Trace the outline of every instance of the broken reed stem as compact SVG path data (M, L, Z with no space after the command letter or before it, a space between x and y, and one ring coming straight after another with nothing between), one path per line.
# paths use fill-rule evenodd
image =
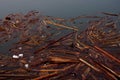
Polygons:
M53 72L53 73L42 76L32 79L34 80L40 80L51 77L59 74L58 72Z
M110 77L114 80L119 80L116 78L120 78L118 76L116 77L117 76L113 74L115 73L111 73L111 71L110 71L104 66L103 66L94 60L92 60L95 65L100 69L100 72L105 74L105 75Z
M103 68L110 72L116 76L120 78L120 75L115 72L109 68L102 64L100 64Z
M44 69L40 70L36 70L36 71L45 72L49 72L60 71L64 71L64 69Z
M102 68L111 73L119 78L120 78L120 75L118 74L114 71L108 67L103 64L99 63L94 60L92 59L94 58L91 58L93 62L94 63L98 65Z
M58 26L64 28L73 30L78 31L78 28L75 27L75 28L67 26L61 24L55 23L56 22L46 20L45 22L48 24L52 24L56 26Z
M76 65L74 64L71 65L66 67L62 69L45 69L37 70L33 70L33 71L46 72L55 72L64 71L69 69L74 66Z
M52 42L45 46L41 48L40 48L33 53L36 54L41 51L43 50L56 43L59 41L60 41L70 35L76 32L72 32L64 36L53 42Z
M72 64L72 65L66 67L64 69L61 69L61 71L58 72L58 70L56 69L57 70L50 74L44 75L44 76L41 76L33 79L33 80L42 80L42 79L46 79L52 77L61 73L61 71L64 71L69 69L75 66L76 64ZM42 71L42 70L38 70L38 71ZM48 70L48 71L52 71L52 70ZM46 72L46 70L45 71ZM44 71L44 70L43 71Z
M79 52L74 52L76 51L72 52L74 51L64 50L56 50L52 49L54 50L50 50L50 52L62 53L69 54L77 55L81 53Z
M94 46L95 49L99 50L102 54L106 56L119 63L120 65L120 60L116 58L109 53L97 46Z
M80 62L78 60L66 58L54 56L50 56L49 58L51 62L60 63L73 63Z
M34 78L38 76L36 75L32 75L20 74L8 74L4 73L6 74L0 74L0 77L11 77L12 78L13 76L14 80L16 78L25 78L23 79L28 78Z
M91 64L84 60L80 58L79 60L83 63L95 70L95 71L100 72L100 69L97 68L91 65Z
M113 16L118 16L120 15L116 14L105 12L103 12L101 13L106 15Z

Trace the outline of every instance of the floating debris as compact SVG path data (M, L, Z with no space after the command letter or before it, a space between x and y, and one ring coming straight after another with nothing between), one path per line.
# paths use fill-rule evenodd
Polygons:
M22 57L23 57L23 54L20 54L17 56Z
M2 51L0 54L0 78L1 80L5 79L16 80L51 80L119 80L120 78L120 27L119 14L116 14L103 12L101 13L105 15L97 16L80 16L68 19L58 18L59 17L46 16L42 15L37 11L31 11L26 14L20 14L18 13L14 14L10 14L7 16L2 20L0 20L0 44L3 45L9 44L9 47L6 47L6 51ZM2 54L8 52L11 56L4 54Z
M20 57L16 55L11 56L16 59L18 59Z
M25 68L29 68L29 64L25 64L25 66L24 64Z

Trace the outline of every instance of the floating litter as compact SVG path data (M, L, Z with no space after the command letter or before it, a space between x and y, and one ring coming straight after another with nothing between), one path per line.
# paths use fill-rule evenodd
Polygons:
M29 64L26 64L24 65L26 69L27 68L29 67Z
M22 57L23 57L23 54L20 54L17 56Z
M16 59L18 59L20 57L16 55L11 56Z

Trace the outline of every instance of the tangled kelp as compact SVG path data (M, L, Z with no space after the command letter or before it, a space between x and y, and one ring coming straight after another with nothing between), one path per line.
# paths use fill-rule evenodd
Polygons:
M79 16L74 18L68 19L58 18L50 16L46 16L42 15L37 11L31 11L26 14L11 14L7 16L2 20L0 22L0 44L4 46L5 45L10 44L8 45L10 46L6 47L6 51L1 51L0 56L0 79L10 79L14 80L19 79L30 80L28 79L39 80L93 80L102 80L100 79L109 80L116 80L120 78L120 32L119 28L120 24L119 19L119 14L103 13L105 15L98 17L100 16ZM82 30L81 29L82 26L88 26ZM4 53L7 51L8 55ZM88 21L83 20L81 19L85 19Z

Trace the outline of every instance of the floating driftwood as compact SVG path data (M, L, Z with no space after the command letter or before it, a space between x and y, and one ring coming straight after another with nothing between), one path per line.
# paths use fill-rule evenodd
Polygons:
M48 16L41 15L38 11L31 11L26 14L21 14L17 13L15 14L10 14L0 21L0 42L1 46L0 51L0 78L1 80L5 79L16 80L20 79L27 80L102 80L116 80L120 79L120 27L119 14L114 14L110 13L102 12L103 16L79 16L74 18L66 19L56 17ZM3 49L2 51L2 46L6 46L4 51ZM86 19L87 21L88 22L83 21L82 19ZM80 27L84 26L85 28L83 29ZM9 46L5 45L9 44Z

